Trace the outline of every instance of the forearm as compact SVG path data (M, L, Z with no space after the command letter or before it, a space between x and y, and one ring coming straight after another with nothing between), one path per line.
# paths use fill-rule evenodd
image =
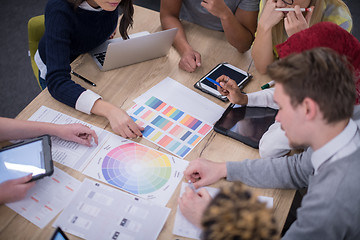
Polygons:
M25 139L35 137L46 134L58 136L58 130L59 130L55 124L49 123L29 121L14 119L4 118L0 118L0 141L11 140L21 139Z
M264 28L259 25L257 31L256 38L255 38L251 53L256 68L260 73L265 74L267 66L273 62L274 60L273 50L272 39L272 35L271 28Z
M108 119L110 119L109 118L111 114L117 107L110 103L102 99L98 99L94 104L91 110L91 113L96 114L94 115L102 116Z
M246 51L250 48L252 43L254 39L252 31L252 29L248 29L243 25L239 22L235 15L232 13L230 9L228 9L228 10L221 19L222 26L226 37L227 41L240 52L242 53Z
M306 152L301 154L289 157L288 156L280 158L271 158L251 160L245 160L241 162L227 162L227 180L232 181L240 181L250 186L264 188L289 188L294 189L306 187L308 183L308 178L312 173L313 168L309 160L310 156L309 157L310 152Z
M189 49L193 49L192 48L188 42L186 36L184 29L179 19L174 16L171 16L167 15L165 16L161 16L161 20L162 28L165 29L177 28L178 30L177 35L176 33L175 39L173 45L175 48L179 53L181 55L186 51Z

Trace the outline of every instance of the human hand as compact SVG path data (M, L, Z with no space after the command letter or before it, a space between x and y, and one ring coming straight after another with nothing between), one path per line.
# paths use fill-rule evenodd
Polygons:
M227 97L231 103L242 105L246 105L248 102L248 98L246 94L243 94L235 81L224 75L222 75L215 80L220 83L221 87L217 87L217 89L222 95L227 96Z
M275 0L267 0L264 8L260 17L259 21L258 26L262 28L262 29L269 30L277 24L284 18L285 14L281 11L275 11L275 8L277 8Z
M179 67L184 70L188 72L193 72L197 69L196 68L201 66L201 58L200 54L196 51L192 49L188 50L186 50L182 55L179 63Z
M289 37L294 34L303 30L309 28L310 22L314 8L314 6L311 7L311 11L306 12L305 18L304 16L300 9L300 7L301 6L297 5L294 7L295 11L288 12L285 18L284 19L284 24L288 37Z
M125 111L119 108L115 107L113 107L108 117L108 119L112 128L114 132L125 138L132 138L141 137L142 135L141 131L145 130L144 129L144 128L137 125L129 116Z
M194 186L196 189L203 186L209 185L216 182L217 181L222 178L226 177L227 174L226 163L218 163L204 159L201 158L191 161L187 168L184 172L185 179L188 181L189 180L194 183Z
M188 187L186 187L185 191L181 197L179 197L178 202L180 210L186 219L198 227L201 228L201 220L204 212L211 201L212 199L210 195L207 190L203 188L196 192L192 190Z
M57 130L55 135L65 140L71 141L91 147L91 142L93 137L95 143L98 144L98 137L94 130L90 129L89 127L79 123L73 123L75 124L70 124L56 125Z
M8 203L18 201L24 198L25 198L26 195L29 189L33 187L35 184L35 182L28 182L32 179L32 174L29 174L29 175L16 179L9 180L4 182L0 184L0 204Z
M224 0L204 0L201 2L201 6L205 8L208 12L217 17L221 19L226 18L227 15L230 14L234 15L225 3Z

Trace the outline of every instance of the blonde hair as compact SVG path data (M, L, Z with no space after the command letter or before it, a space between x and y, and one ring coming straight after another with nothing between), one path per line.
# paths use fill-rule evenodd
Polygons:
M223 187L218 194L212 201L209 206L205 211L202 220L203 231L200 239L213 240L279 240L279 235L276 222L273 216L272 210L266 208L265 204L258 201L256 196L244 187L242 183L238 182L229 186Z
M331 4L342 8L346 10L351 17L350 11L345 3L341 0L311 0L309 6L313 6L315 7L310 22L310 27L315 24L321 22L323 18L324 12L323 12L326 5ZM277 25L273 27L272 32L273 46L282 43L286 41L288 37L286 33L283 20L281 20ZM264 8L265 4L263 4Z

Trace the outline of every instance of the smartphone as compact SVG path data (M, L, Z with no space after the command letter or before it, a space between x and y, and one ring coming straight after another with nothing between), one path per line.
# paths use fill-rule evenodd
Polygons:
M240 89L243 89L248 81L251 80L252 76L243 70L240 69L228 63L220 63L208 73L195 83L194 87L215 97L223 101L228 101L227 97L220 94L221 93L217 91L217 85L212 82L211 80L216 81L216 79L222 75L226 75L227 76L231 79L235 80Z
M39 137L27 140L11 145L0 150L0 183L5 181L22 177L32 173L32 177L31 181L37 180L46 176L51 176L54 170L51 152L51 139L49 135L45 135Z

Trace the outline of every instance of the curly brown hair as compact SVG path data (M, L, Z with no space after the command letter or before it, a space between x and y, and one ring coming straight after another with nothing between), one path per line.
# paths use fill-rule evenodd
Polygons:
M119 31L123 39L128 39L129 37L127 32L130 27L132 27L133 23L133 13L134 15L133 1L131 0L121 0L119 7L121 8L123 15L120 21L119 27ZM81 3L85 1L86 0L66 0L74 6L74 9L77 9Z
M248 190L245 189L242 183L238 182L228 186L221 188L220 192L212 201L209 206L205 211L202 220L203 232L201 238L205 240L275 240L279 239L279 235L276 223L271 209L266 208L265 203L260 203L257 199L257 197Z

